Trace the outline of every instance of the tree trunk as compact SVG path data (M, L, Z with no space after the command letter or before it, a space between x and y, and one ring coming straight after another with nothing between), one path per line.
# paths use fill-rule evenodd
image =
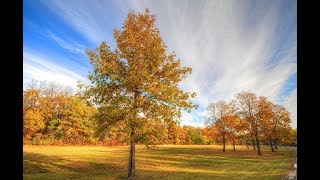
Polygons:
M135 177L135 143L133 140L130 144L130 154L129 163L128 174L128 178L130 179Z
M255 142L253 138L252 141L252 142L254 150L256 150L255 146Z
M270 138L269 140L272 152L276 152L275 151L273 147L272 139Z
M131 127L131 131L130 135L131 139L130 146L130 156L129 161L128 174L128 179L135 178L135 128L133 118L130 123ZM134 90L134 108L133 106L134 111L137 110L138 106L137 108L138 89L137 85L135 85ZM135 118L137 115L138 114L135 114Z
M275 149L278 149L276 139L274 139L274 143Z
M257 136L256 138L257 146L258 151L258 155L261 155L260 146L259 140Z
M249 143L247 139L246 142L247 149L249 149Z
M225 135L223 135L223 152L225 152Z
M254 134L257 145L258 153L258 155L261 155L260 145L258 131L257 122L255 122L254 129Z
M235 152L235 141L233 137L233 148Z

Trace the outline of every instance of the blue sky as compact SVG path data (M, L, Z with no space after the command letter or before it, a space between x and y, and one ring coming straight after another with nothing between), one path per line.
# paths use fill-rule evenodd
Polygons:
M116 47L113 37L113 28L121 29L122 24L126 17L129 10L142 11L147 8L157 15L157 25L170 53L174 51L181 60L183 65L193 67L193 73L180 84L181 88L188 91L195 91L198 95L195 101L200 107L190 113L183 112L181 124L200 126L204 125L202 117L205 113L205 108L209 103L224 99L229 101L238 92L245 90L253 91L258 95L266 96L270 99L287 107L291 114L293 128L297 126L297 4L295 0L244 0L240 1L226 0L216 0L208 1L202 0L192 1L182 0L172 1L168 0L140 1L122 0L118 1L104 0L70 0L66 1L56 0L30 0L24 1L23 18L23 50L24 86L32 79L54 81L67 86L75 87L78 80L86 82L88 73L91 68L89 61L84 52L86 48L93 49L97 47L101 41L106 41L112 48Z

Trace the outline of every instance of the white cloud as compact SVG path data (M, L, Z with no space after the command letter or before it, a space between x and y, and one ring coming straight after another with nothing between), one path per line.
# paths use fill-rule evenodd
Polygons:
M48 31L48 33L49 37L53 39L59 46L65 49L70 51L70 52L78 54L85 55L85 46L81 44L73 42L68 42L65 40L61 38L57 35L54 33L50 31Z
M41 55L35 54L29 53L31 52L24 51L23 56L23 79L24 83L28 83L31 79L42 81L51 81L56 82L62 85L67 86L74 88L76 88L77 82L78 81L87 82L87 78L67 68L57 64L53 63L54 62L52 59L45 57Z
M271 62L271 55L278 50L273 49L272 44L278 35L277 33L279 13L277 7L272 5L261 12L263 18L259 20L257 24L247 27L246 20L249 16L245 2L233 1L200 1L198 6L187 2L184 4L175 3L178 1L171 1L168 10L158 8L162 6L154 6L154 11L159 17L158 22L160 30L169 48L175 51L178 57L182 59L183 64L193 68L193 74L180 84L186 90L196 91L198 95L196 101L201 105L205 106L210 102L216 101L222 99L230 100L237 92L244 90L249 90L261 95L266 96L275 102L282 88L286 83L287 79L297 71L296 56L296 43L292 43L287 49L284 55L274 62ZM273 68L268 68L270 63L274 63ZM296 109L291 109L292 112L296 112Z
M222 99L230 100L238 92L242 90L249 90L269 98L273 101L277 100L289 77L297 72L296 53L296 41L287 43L287 47L281 47L281 51L273 46L275 41L290 34L279 34L279 29L288 29L296 32L296 28L292 28L284 22L279 20L283 12L278 6L280 2L267 3L260 0L258 4L264 8L251 7L250 1L219 0L211 1L171 1L167 0L157 1L117 1L113 2L107 1L43 1L47 6L73 28L95 43L105 40L109 43L113 42L111 22L115 18L123 20L129 9L142 11L146 8L150 8L152 13L158 14L157 25L169 51L175 51L177 55L182 61L183 65L193 67L193 74L180 84L183 89L190 91L196 91L198 95L195 101L205 108L208 103ZM183 121L190 124L195 123L199 125L191 115L183 113ZM291 115L296 114L296 109L293 101L288 101L286 107L291 108ZM281 56L273 62L272 55L281 52ZM295 99L297 94L291 94L288 99ZM286 17L296 17L293 13ZM107 9L113 12L105 13Z
M287 108L290 113L291 117L291 125L293 128L297 128L297 88L293 90L288 97L285 98L282 104Z
M197 120L196 116L186 112L182 112L182 117L180 121L180 126L188 125L189 126L200 127L204 127L204 124L203 123L199 123Z
M43 4L47 5L47 7L55 13L75 30L79 32L94 43L100 43L103 39L109 42L113 39L112 32L114 30L107 27L114 18L110 16L106 13L107 7L112 6L112 2L108 1L95 1L71 0L65 1L59 0L49 1L45 0L47 1L42 1Z

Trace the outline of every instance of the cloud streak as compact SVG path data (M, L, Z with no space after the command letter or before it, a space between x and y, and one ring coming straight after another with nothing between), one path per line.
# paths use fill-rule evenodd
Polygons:
M194 73L179 85L185 90L197 92L198 96L195 100L200 106L202 110L193 111L192 116L183 114L182 124L202 124L200 115L209 103L222 99L229 100L237 93L243 90L253 91L258 95L267 96L270 100L283 104L290 110L293 121L292 126L296 126L296 91L289 92L283 96L281 92L290 76L297 72L296 51L296 1L247 1L223 0L207 1L203 0L195 1L171 1L167 0L157 1L131 1L127 0L119 1L63 1L56 0L52 1L42 1L46 6L66 23L82 34L92 42L96 44L105 39L111 47L114 43L112 32L114 27L121 27L121 23L125 18L129 9L142 12L145 8L150 8L152 13L158 14L157 24L170 53L174 51L181 60L183 65L192 67ZM61 46L77 53L77 46L75 50L56 36L52 36Z
M48 36L52 39L61 47L71 52L72 53L76 54L85 55L85 46L78 43L73 42L69 42L59 37L59 36L52 32L48 30Z
M24 83L29 83L32 79L42 81L49 81L56 82L65 86L76 88L77 82L78 81L87 82L87 78L65 67L55 64L53 60L44 56L36 54L31 53L27 51L24 51L23 56L23 77Z
M290 95L286 97L282 104L287 108L290 113L291 119L291 126L295 128L297 128L297 88L295 88L290 94Z
M79 32L92 42L97 44L104 40L108 41L112 41L112 33L113 29L107 28L109 26L110 22L114 21L114 17L110 16L105 12L112 10L111 6L113 2L107 1L94 1L72 0L65 1L59 0L52 1L42 1L42 3L48 7L52 12L56 13L56 15L62 19L75 30Z

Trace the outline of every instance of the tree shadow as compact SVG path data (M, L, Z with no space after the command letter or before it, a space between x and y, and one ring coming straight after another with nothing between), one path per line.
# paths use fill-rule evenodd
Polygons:
M262 156L258 156L256 151L251 151L240 149L236 151L232 151L222 152L218 149L206 148L203 147L199 148L186 149L182 148L159 148L155 150L148 150L141 152L144 155L136 160L143 161L147 166L155 168L142 169L147 174L158 172L161 174L166 174L166 169L156 168L161 166L161 162L178 170L174 172L168 170L171 175L173 174L185 178L192 177L198 179L222 179L226 177L230 177L230 171L232 177L239 177L252 178L257 177L258 172L265 170L271 173L262 173L258 175L258 177L265 178L271 178L269 177L280 178L282 175L278 171L269 171L273 168L277 168L281 169L282 163L274 163L272 162L286 161L290 161L291 158L283 156L283 152L271 153L273 152L265 152ZM167 178L167 176L163 176L163 178ZM173 175L168 177L174 177Z
M90 174L112 172L119 171L121 172L126 169L123 166L114 164L109 161L102 163L93 162L81 161L70 160L56 156L51 156L34 153L24 152L23 169L23 173L26 174L49 173L56 173L77 174L81 174L85 173Z
M264 178L280 178L279 171L269 171L273 168L283 168L283 164L292 159L288 156L284 157L285 152L279 151L275 153L265 153L259 158L256 151L239 149L235 152L230 150L224 153L217 149L208 147L190 148L161 148L156 149L148 149L138 148L136 154L136 169L137 179L222 179L227 177L248 179L257 177ZM55 156L36 153L24 152L23 173L31 178L42 174L48 176L57 175L71 179L85 178L90 179L126 179L127 167L127 159L129 152L124 148L119 149L105 150L92 150L100 154L92 158L86 156L83 160L73 160L68 157L60 155ZM271 165L270 161L277 162L277 165ZM264 171L267 173L262 173Z

